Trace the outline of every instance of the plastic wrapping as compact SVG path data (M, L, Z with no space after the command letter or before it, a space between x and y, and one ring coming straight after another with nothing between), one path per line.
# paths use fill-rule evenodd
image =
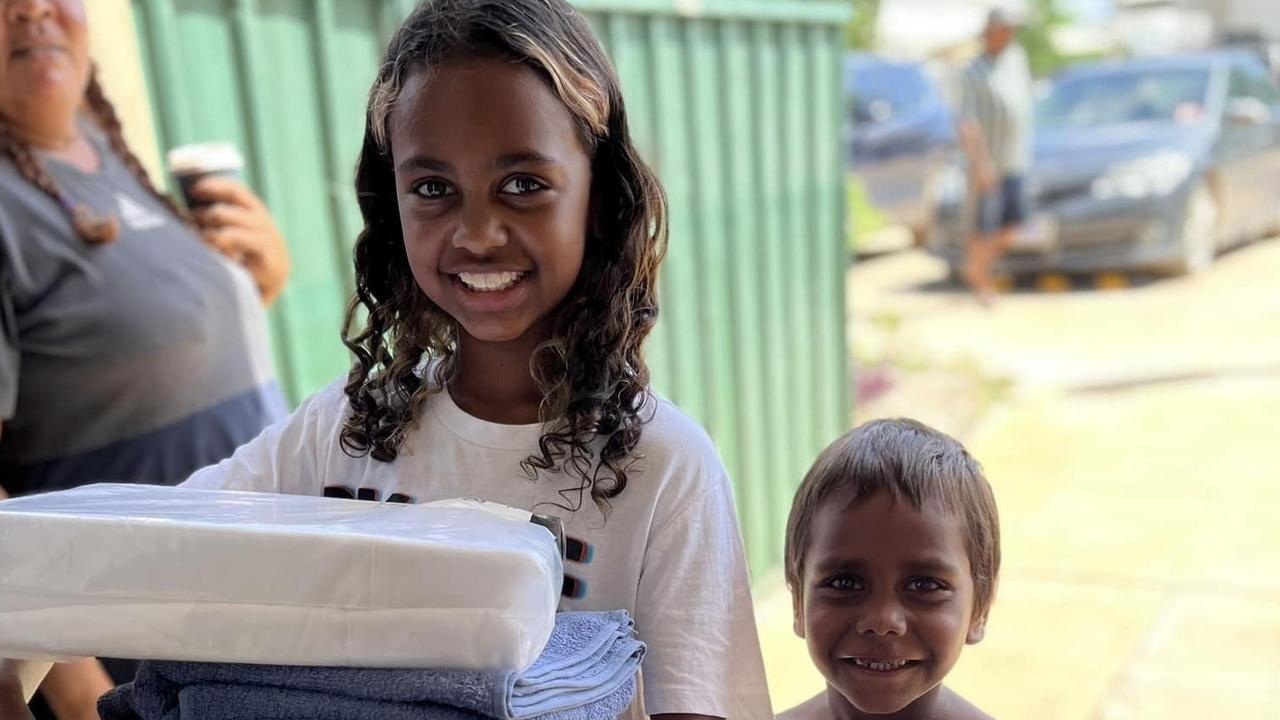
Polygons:
M97 485L0 502L0 656L41 659L87 655L147 659L369 667L440 667L525 669L539 655L552 631L564 570L554 536L523 511L467 500L408 505L313 497L129 485Z

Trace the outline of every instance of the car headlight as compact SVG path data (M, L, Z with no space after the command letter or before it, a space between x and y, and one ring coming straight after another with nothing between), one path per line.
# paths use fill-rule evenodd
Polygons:
M1098 200L1108 200L1118 198L1139 199L1170 194L1190 177L1193 167L1192 158L1184 152L1167 151L1115 164L1094 180L1091 186L1092 195Z

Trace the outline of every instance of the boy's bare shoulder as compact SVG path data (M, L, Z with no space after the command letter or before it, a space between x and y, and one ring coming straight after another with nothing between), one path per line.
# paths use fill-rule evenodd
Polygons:
M777 720L833 720L827 701L826 693L822 692L805 702L781 713L776 716ZM943 716L948 720L996 720L992 717L959 695L944 687L945 696Z
M948 720L996 720L991 716L948 688L944 688L949 696L947 704L947 712L945 716Z
M830 711L826 699L826 693L822 692L805 702L777 715L777 720L830 720Z

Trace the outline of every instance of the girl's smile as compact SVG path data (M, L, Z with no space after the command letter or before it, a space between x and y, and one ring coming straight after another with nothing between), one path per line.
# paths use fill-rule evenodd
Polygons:
M510 271L481 271L449 274L457 296L458 303L471 314L496 313L507 311L515 308L528 297L526 280L531 274L530 272Z
M522 271L475 271L455 274L456 279L468 289L479 292L500 292L510 288L527 276L528 272Z

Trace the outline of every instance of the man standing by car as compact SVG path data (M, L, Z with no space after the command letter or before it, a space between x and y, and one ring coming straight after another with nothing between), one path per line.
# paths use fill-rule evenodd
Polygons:
M976 218L967 243L963 280L985 305L997 295L991 269L1013 244L1018 228L1027 218L1024 178L1031 161L1033 109L1031 78L1025 51L1015 40L1017 22L1009 11L998 7L990 12L982 34L983 51L962 74L959 137L967 158Z

